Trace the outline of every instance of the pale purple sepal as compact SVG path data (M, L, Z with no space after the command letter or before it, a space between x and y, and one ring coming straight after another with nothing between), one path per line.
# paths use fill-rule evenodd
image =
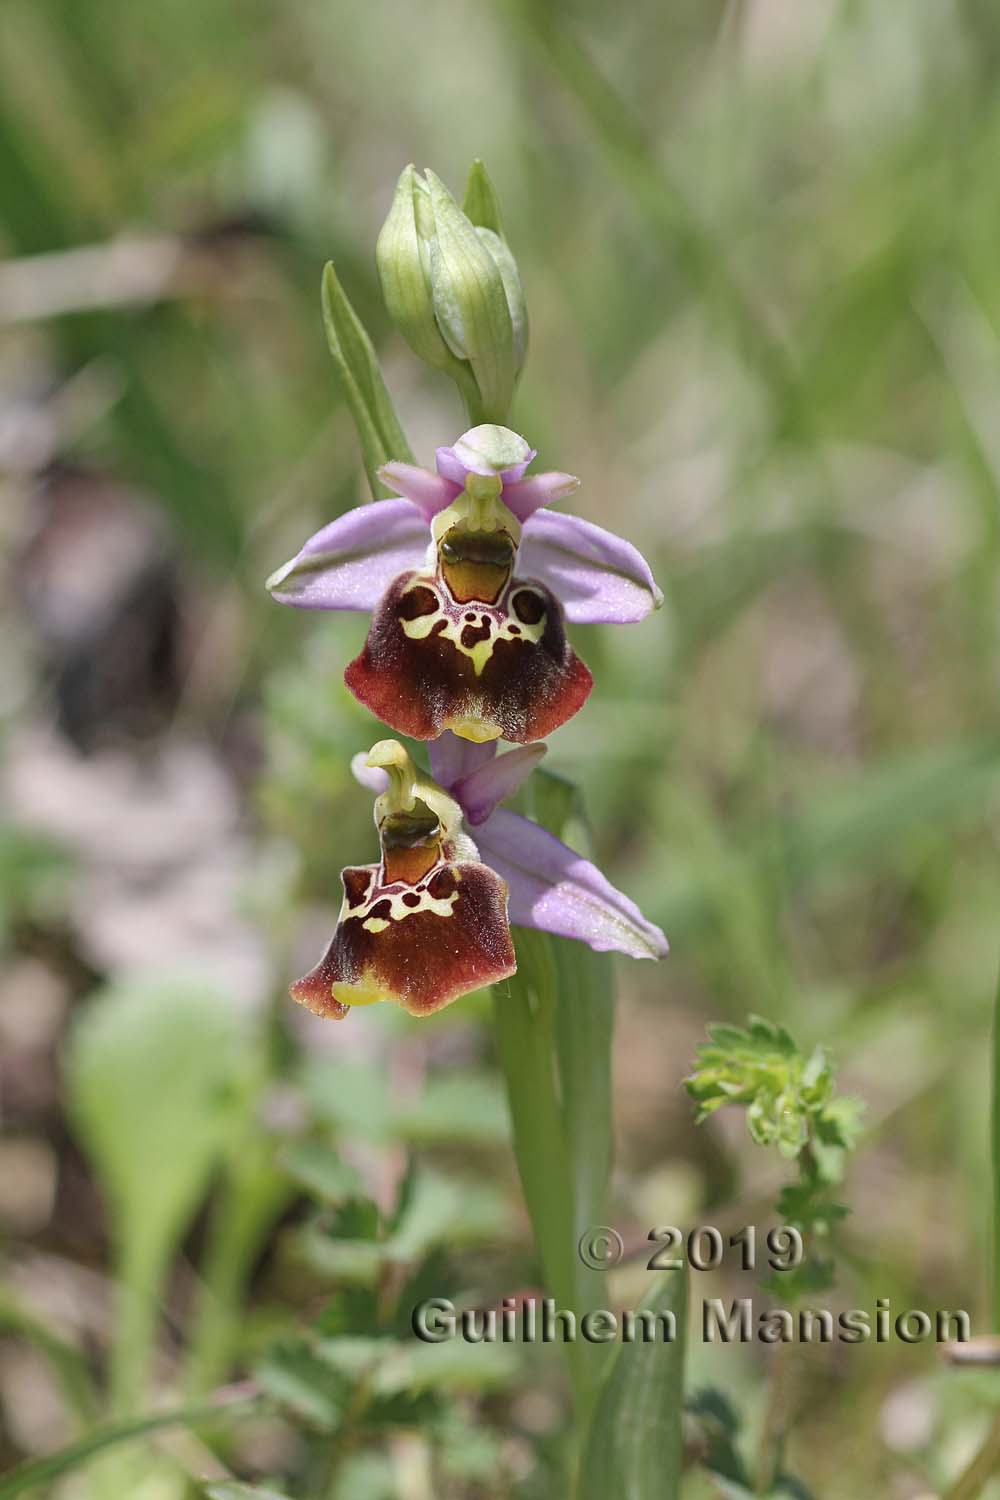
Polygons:
M484 823L501 801L512 795L543 758L546 752L546 745L537 742L507 751L485 762L452 784L451 791L463 807L469 823L475 826Z
M429 543L428 526L408 499L374 501L346 513L311 537L298 554L270 577L266 584L278 602L306 609L373 611L394 578L423 564Z
M513 924L533 927L587 943L594 951L618 951L635 958L662 959L669 948L662 930L646 920L634 902L613 887L593 864L582 857L538 825L506 809L498 809L475 833L481 859L507 881L509 889L509 917Z
M387 487L413 503L428 522L437 514L448 506L460 491L460 486L441 476L421 467L401 462L389 462L378 471L378 476Z
M546 585L563 604L568 620L578 623L631 623L639 620L663 603L663 595L654 582L647 562L629 542L583 519L542 509L536 512L525 526L518 555L517 573L520 578L534 578Z
M478 743L467 740L447 730L436 739L429 742L428 749L432 777L442 787L449 789L462 778L468 776L479 767L492 761L496 753L497 745L495 741Z
M520 521L524 522L542 506L556 503L579 489L580 481L576 476L557 471L551 471L504 483L502 497L504 503Z
M530 464L537 455L537 450L528 448L523 439L516 440L523 445L522 452L524 456L517 462L505 468L498 470L483 457L478 448L475 437L482 431L490 432L489 427L471 429L457 440L454 445L439 447L435 450L438 474L464 488L467 474L493 475L499 473L504 485L521 480Z
M390 782L389 774L385 769L368 765L368 752L362 751L356 753L352 758L350 764L352 773L357 782L378 796L382 794L388 789Z

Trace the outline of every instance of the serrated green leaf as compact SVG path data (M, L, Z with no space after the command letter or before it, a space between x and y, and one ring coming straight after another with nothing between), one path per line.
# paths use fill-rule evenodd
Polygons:
M416 1173L411 1195L392 1234L381 1247L386 1258L410 1263L415 1262L437 1245L465 1245L507 1237L509 1233L509 1207L503 1195L488 1185L455 1179L426 1171Z
M620 1344L597 1397L584 1446L576 1500L606 1500L611 1494L624 1500L679 1500L683 1459L682 1423L687 1297L686 1275L683 1270L666 1274L640 1306L655 1314L672 1313L676 1321L676 1339L670 1343L657 1342Z
M356 1169L344 1160L329 1146L319 1141L298 1141L285 1146L280 1155L280 1164L289 1175L313 1196L327 1203L338 1204L360 1193L362 1185Z
M296 1237L295 1244L302 1261L319 1276L355 1287L370 1288L375 1286L386 1257L384 1246L372 1240L334 1237L315 1223L301 1230Z
M255 1372L257 1382L264 1393L288 1409L309 1425L327 1433L337 1430L340 1425L347 1389L344 1380L305 1343L300 1340L275 1349L260 1363Z

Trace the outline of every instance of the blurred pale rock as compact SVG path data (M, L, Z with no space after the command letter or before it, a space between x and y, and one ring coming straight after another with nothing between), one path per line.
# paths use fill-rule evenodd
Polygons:
M266 945L241 907L255 855L241 826L238 802L231 781L210 747L168 738L155 756L110 749L85 758L55 735L36 727L11 738L0 785L22 826L47 834L74 853L80 868L72 915L82 952L97 969L113 977L172 969L216 978L241 1004L262 1003L271 982Z

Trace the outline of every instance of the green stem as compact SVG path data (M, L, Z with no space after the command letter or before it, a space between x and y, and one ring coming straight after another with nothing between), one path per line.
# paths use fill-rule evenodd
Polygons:
M756 1494L761 1497L770 1494L783 1462L785 1442L789 1426L789 1402L794 1346L790 1344L779 1344L772 1360L769 1383L768 1400L761 1437L756 1478Z
M109 1403L111 1412L115 1417L128 1418L145 1399L152 1353L156 1340L159 1312L164 1293L167 1259L158 1247L147 1248L141 1234L129 1237L122 1249L116 1292L116 1320L109 1375Z
M997 1417L989 1431L983 1444L968 1466L953 1484L942 1494L942 1500L977 1500L988 1480L1000 1471L1000 1417Z
M194 1324L196 1331L188 1362L186 1388L191 1396L200 1396L228 1375L240 1326L246 1285L264 1234L293 1189L273 1168L271 1145L265 1140L242 1140L214 1210L210 1236L203 1264L199 1305Z
M548 942L544 935L524 930L517 933L518 971L505 991L495 990L494 1015L500 1061L506 1080L517 1163L542 1265L546 1291L560 1307L576 1311L576 1255L572 1185L568 1145L559 1098L555 1049L555 968ZM576 1399L583 1397L583 1382L578 1355L579 1343L567 1344Z
M1000 1332L1000 982L998 982L993 1019L991 1152L993 1200L992 1269L992 1311L994 1332Z

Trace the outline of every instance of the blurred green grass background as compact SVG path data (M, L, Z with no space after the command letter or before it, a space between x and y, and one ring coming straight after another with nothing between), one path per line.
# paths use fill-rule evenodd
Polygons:
M580 474L579 511L633 539L652 560L667 607L642 627L576 633L598 683L589 708L552 740L549 761L581 782L604 868L672 938L666 966L617 966L622 1002L616 1059L620 1203L636 1224L766 1201L765 1169L736 1132L695 1133L678 1085L707 1021L761 1012L834 1052L846 1086L867 1099L870 1133L849 1183L848 1305L965 1306L986 1331L988 1030L998 951L1000 791L1000 197L1000 13L985 0L673 0L615 11L584 0L398 4L201 0L140 7L122 0L5 0L0 26L0 392L5 538L16 561L6 603L6 753L15 770L2 860L13 993L33 964L55 965L72 998L117 972L114 941L95 951L74 901L26 861L25 837L62 842L58 815L39 817L18 768L67 691L65 639L45 629L50 592L75 587L94 561L75 533L74 487L133 497L169 554L180 605L178 681L167 712L140 731L114 677L71 754L95 767L110 750L145 763L179 738L209 750L235 803L243 899L278 993L303 943L303 910L332 921L338 868L372 857L370 810L346 766L373 731L339 682L364 623L293 615L271 605L262 581L314 528L365 494L351 423L334 383L319 316L319 271L328 257L369 328L419 460L464 426L457 400L392 334L379 300L372 249L401 166L429 164L458 191L472 156L483 157L498 188L528 297L533 340L513 419L550 466ZM920 1402L937 1379L933 1350L807 1350L800 1466L822 1496L915 1495L943 1441ZM61 1106L53 1083L12 1095L6 1126L54 1151L60 1198ZM427 1049L483 1047L476 1009L431 1029ZM713 1380L740 1388L760 1354L695 1355ZM12 1255L60 1231L15 1215L6 1228ZM54 514L71 518L43 553L23 549ZM413 1047L403 1027L378 1020L379 1047ZM11 1455L29 1441L15 1421Z

